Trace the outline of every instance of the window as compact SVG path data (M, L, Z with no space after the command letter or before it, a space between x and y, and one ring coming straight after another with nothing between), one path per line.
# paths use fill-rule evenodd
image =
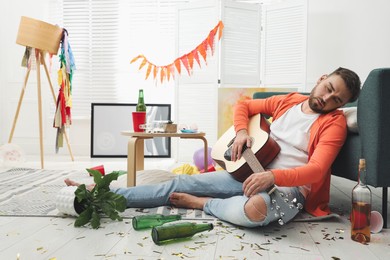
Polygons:
M175 52L175 12L177 3L187 2L183 0L133 0L129 1L119 0L52 0L53 8L53 21L69 31L69 41L75 57L76 69L74 74L72 95L73 101L72 113L74 117L90 117L90 103L135 102L138 88L145 88L157 84L152 80L144 80L145 74L138 70L138 64L130 64L130 60L137 55L142 53L158 64L170 63L174 58ZM145 99L147 102L166 103L172 102L161 100L161 97L173 99L174 93L165 96L163 92L158 100ZM153 92L159 92L164 90L153 88ZM148 89L144 95L148 98Z

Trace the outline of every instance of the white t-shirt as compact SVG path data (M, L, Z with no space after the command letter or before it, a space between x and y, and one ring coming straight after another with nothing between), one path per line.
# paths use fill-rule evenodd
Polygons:
M266 167L269 169L280 169L293 168L307 164L308 160L308 146L310 135L310 130L314 121L318 118L319 114L304 114L301 109L303 102L292 107L277 120L273 121L270 127L270 137L274 139L279 145L281 149L280 152L272 162ZM308 191L310 190L310 186L309 185L301 188ZM304 195L308 194L301 189L301 191Z

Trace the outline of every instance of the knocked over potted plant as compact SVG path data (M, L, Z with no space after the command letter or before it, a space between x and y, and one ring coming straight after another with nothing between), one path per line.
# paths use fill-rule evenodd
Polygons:
M77 187L65 187L69 190L66 192L73 191L73 198L64 199L64 192L60 193L56 200L56 204L59 211L68 214L77 216L74 226L76 227L80 227L90 223L92 228L96 229L100 227L101 216L105 215L114 220L122 221L122 217L118 214L126 209L126 200L122 195L116 194L110 191L109 186L112 181L117 179L120 173L119 171L112 172L104 176L97 170L87 169L88 172L93 176L95 185L91 190L87 189L87 185L83 184ZM65 207L64 202L67 201L73 202L73 204ZM72 206L72 210L66 209Z

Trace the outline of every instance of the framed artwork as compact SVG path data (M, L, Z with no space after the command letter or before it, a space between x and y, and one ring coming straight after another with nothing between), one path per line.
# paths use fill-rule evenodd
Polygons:
M132 112L136 111L136 104L120 103L91 103L91 148L90 157L127 157L127 152L128 136L121 135L121 131L133 131ZM144 153L145 157L150 157L171 158L171 141L169 137L161 137L144 140ZM146 104L147 108L146 115L146 122L151 123L157 121L167 121L171 119L171 104Z
M218 91L218 137L222 136L233 124L233 112L235 104L239 101L250 99L252 99L253 94L256 92L292 92L298 90L295 88L219 88Z

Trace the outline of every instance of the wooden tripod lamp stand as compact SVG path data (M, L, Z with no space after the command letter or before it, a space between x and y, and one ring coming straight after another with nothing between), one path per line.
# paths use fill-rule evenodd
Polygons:
M36 60L37 80L38 111L39 117L39 128L40 146L41 168L44 169L44 156L43 137L42 114L41 78L40 75L40 65L43 65L45 70L52 94L55 105L57 102L54 90L50 78L49 72L44 58L47 52L51 54L56 55L58 51L63 32L62 28L41 21L26 17L21 17L16 43L27 47L31 47L35 53ZM27 66L27 70L24 81L12 127L8 142L11 143L23 99L29 76L31 70L31 66ZM72 161L74 160L68 138L66 132L64 134Z

